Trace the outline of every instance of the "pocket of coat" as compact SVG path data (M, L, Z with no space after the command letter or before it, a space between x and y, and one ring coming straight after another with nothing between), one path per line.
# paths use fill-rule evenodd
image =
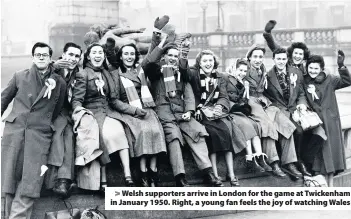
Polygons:
M11 114L7 116L3 121L4 122L6 122L13 123L17 117L17 115L13 114Z

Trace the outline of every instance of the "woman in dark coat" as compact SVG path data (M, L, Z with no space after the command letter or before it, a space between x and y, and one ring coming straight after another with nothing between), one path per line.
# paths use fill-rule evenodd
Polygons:
M262 151L259 128L260 128L257 122L254 121L251 117L251 108L248 104L249 97L248 88L249 84L244 78L246 77L248 66L248 62L244 59L238 59L227 69L228 77L227 91L231 110L230 111L230 117L234 123L238 126L244 134L247 146L245 149L246 151L246 160L248 171L258 172L273 171L263 158L260 166L257 161L263 154L262 159L265 155ZM245 148L239 148L234 145L234 152L238 153ZM255 153L253 154L252 150L251 145L253 146Z
M215 176L218 177L216 157L218 152L224 152L229 178L232 186L239 185L238 181L234 174L233 161L233 156L232 152L234 143L238 148L245 148L246 146L243 134L238 127L233 124L228 117L229 103L228 97L226 89L227 83L225 76L217 71L218 63L216 57L212 51L208 50L203 50L196 56L196 64L188 70L189 81L193 89L196 103L196 111L195 116L205 127L209 135L206 140Z
M323 125L327 135L327 139L324 144L319 158L315 159L313 170L324 174L328 174L330 178L335 173L341 172L346 168L345 155L345 151L342 139L342 132L338 107L335 94L335 90L337 90L351 85L351 76L348 70L344 64L344 59L345 57L343 52L339 50L337 63L339 67L338 69L339 75L326 74L323 70L325 65L323 57L318 55L312 55L307 62L307 72L309 73L304 76L304 86L308 102L313 109L319 116L323 122Z
M129 148L127 139L121 120L122 115L117 112L118 111L122 113L129 113L130 109L124 108L119 99L119 91L115 84L116 79L107 71L107 67L105 59L105 53L103 47L98 44L93 44L88 47L86 52L84 55L83 70L77 73L76 78L76 82L72 97L72 106L74 111L82 107L91 111L99 126L100 138L100 148L105 152L101 155L100 160L102 165L101 172L101 188L103 191L106 186L106 172L105 165L110 162L109 155L117 151L120 152L119 153L124 170L126 186L133 186L133 182L131 178L129 163Z
M148 88L142 65L137 66L139 58L139 52L134 44L128 44L121 47L117 53L117 57L118 69L112 72L112 74L117 75L121 79L118 85L121 90L121 99L126 107L129 107L135 109L136 118L126 115L124 117L126 123L134 137L132 146L130 149L130 153L131 157L136 157L140 158L141 182L141 186L145 187L152 186L157 186L158 180L159 182L157 171L157 155L162 152L166 152L166 146L164 132L161 124L154 110L155 104ZM148 156L150 161L150 165L147 169L147 160Z

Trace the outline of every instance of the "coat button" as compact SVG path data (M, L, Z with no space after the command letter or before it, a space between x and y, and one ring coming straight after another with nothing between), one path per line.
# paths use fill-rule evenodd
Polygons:
M47 116L49 119L51 117L51 113L48 113Z

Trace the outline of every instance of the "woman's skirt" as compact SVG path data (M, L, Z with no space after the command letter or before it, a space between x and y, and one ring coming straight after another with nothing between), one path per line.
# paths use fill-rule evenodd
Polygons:
M224 152L231 151L233 147L232 142L231 131L223 120L227 118L212 120L207 120L205 117L201 122L205 127L209 135L206 139L206 143L210 154L220 152Z
M102 130L102 134L103 140L107 150L108 154L111 154L117 151L124 149L128 149L129 147L128 142L124 128L121 122L116 119L106 116L106 117L103 124Z
M133 136L132 140L132 146L128 148L130 148L130 157L139 157L143 155L154 155L162 152L166 152L166 148L165 137L163 129L161 124L154 110L146 108L147 114L144 118L140 119L131 116L123 113L121 119L125 125L129 130Z
M242 113L240 112L235 112L230 114L230 117L233 123L239 127L239 128L242 132L246 141L250 140L256 136L259 136L259 127L257 123L253 120Z

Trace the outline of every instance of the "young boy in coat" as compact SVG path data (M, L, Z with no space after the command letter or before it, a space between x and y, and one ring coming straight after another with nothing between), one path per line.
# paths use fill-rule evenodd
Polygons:
M81 46L71 42L69 42L64 45L62 57L53 64L55 68L55 72L63 78L67 85L67 89L64 102L64 105L59 115L54 124L56 131L55 131L51 145L48 161L49 169L47 176L46 185L47 188L52 188L55 193L61 197L65 197L69 196L69 192L74 178L74 154L75 138L73 132L72 108L71 103L73 89L75 85L75 80L76 74L79 70L78 66L82 52Z
M217 179L214 175L208 153L207 147L204 136L208 136L205 127L195 120L193 116L195 109L195 99L192 88L186 79L186 68L181 68L180 62L187 62L187 54L190 48L181 48L182 39L178 47L174 44L170 43L165 44L167 39L165 36L161 42L160 31L157 30L160 20L156 18L155 25L155 30L153 34L151 46L149 50L150 54L150 59L144 61L145 73L151 83L151 92L155 100L156 107L155 110L162 124L166 138L167 147L174 176L175 176L176 186L181 187L185 187L189 186L185 177L185 170L182 152L182 147L187 143L198 167L204 174L204 178L207 183L213 186L222 186L221 181Z

